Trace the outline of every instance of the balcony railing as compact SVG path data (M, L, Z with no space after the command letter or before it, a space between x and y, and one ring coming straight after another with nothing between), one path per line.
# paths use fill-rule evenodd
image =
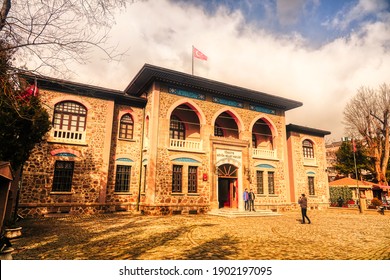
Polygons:
M181 139L170 139L170 148L173 149L181 150L194 151L201 151L202 149L202 142L200 141L181 140L179 140Z
M85 138L86 134L84 130L83 132L64 130L56 129L53 129L52 132L50 139L51 141L67 143L85 143L86 137Z
M269 159L277 159L277 154L276 150L260 149L253 149L253 156L254 158Z

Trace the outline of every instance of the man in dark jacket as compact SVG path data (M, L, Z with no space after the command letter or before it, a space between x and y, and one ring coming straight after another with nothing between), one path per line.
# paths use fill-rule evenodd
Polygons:
M306 194L302 194L298 201L299 204L301 208L302 218L302 224L305 224L305 217L308 221L308 224L312 223L307 215L307 199L305 195Z
M252 189L250 189L249 196L249 211L255 211L254 206L255 195Z

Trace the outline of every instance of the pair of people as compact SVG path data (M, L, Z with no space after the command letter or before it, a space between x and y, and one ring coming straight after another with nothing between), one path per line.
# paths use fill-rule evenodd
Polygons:
M243 197L245 209L245 211L255 211L254 206L255 195L252 189L251 188L249 193L247 189L246 188L243 194Z

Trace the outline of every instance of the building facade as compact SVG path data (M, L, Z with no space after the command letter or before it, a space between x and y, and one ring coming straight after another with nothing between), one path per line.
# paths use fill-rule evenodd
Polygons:
M328 205L328 195L324 136L330 132L294 125L286 125L284 112L302 106L299 102L175 71L145 64L123 92L47 78L37 78L42 102L48 106L53 125L44 142L37 146L24 168L19 208L22 215L45 215L51 213L90 213L120 211L141 211L146 214L156 214L203 213L213 209L228 208L244 210L242 194L245 189L253 189L256 195L255 207L259 209L286 210L296 207L296 200L302 192L308 194L313 209Z

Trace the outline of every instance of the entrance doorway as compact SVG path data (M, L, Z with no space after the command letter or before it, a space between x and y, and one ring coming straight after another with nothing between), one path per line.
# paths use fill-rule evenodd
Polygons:
M218 167L218 198L219 208L238 208L238 197L237 174L237 167L230 164L225 164Z

